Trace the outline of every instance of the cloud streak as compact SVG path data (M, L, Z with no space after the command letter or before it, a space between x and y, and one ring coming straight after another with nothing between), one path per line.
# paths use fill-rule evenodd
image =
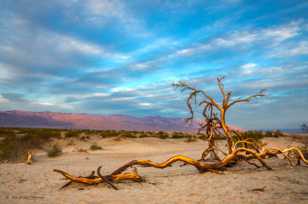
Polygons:
M186 117L185 96L171 87L172 82L185 79L195 86L205 89L219 99L215 84L215 78L220 75L228 75L225 83L226 89L233 89L235 97L243 96L263 88L269 89L268 98L240 108L229 121L245 128L291 127L305 119L307 95L308 66L305 59L308 55L307 44L308 24L306 18L307 4L299 1L291 4L285 1L278 4L268 5L262 1L254 2L223 0L217 2L195 0L191 1L151 1L91 0L87 1L75 0L62 1L54 0L39 1L32 4L25 0L21 0L17 2L5 1L0 13L0 99L1 109L13 109L40 110L110 114L128 114L138 116L156 115ZM289 106L295 107L296 115L284 109ZM254 124L249 123L247 118L254 114L256 119ZM276 121L285 118L280 126ZM272 109L277 114L267 115Z

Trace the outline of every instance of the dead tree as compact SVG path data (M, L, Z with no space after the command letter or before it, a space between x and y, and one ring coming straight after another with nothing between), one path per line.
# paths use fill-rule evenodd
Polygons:
M185 120L190 121L194 119L194 110L192 104L197 102L197 98L200 97L199 106L203 108L203 115L204 119L200 126L200 131L206 129L209 138L213 138L213 134L218 135L219 129L222 129L224 135L227 139L228 153L231 153L233 144L232 135L232 131L226 122L226 114L229 109L234 105L240 103L250 102L253 98L264 96L264 89L253 95L249 96L245 98L239 98L231 101L232 91L225 91L224 85L223 83L224 77L217 77L217 85L219 89L222 99L220 103L208 94L207 91L195 88L185 82L181 81L172 85L179 88L183 91L189 91L189 95L186 102L188 108L190 112L190 117ZM209 141L209 145L213 146L213 140Z
M241 133L232 130L226 123L226 113L232 106L236 104L248 102L252 99L260 96L264 96L264 90L250 96L233 100L231 99L232 91L226 92L222 83L224 76L217 79L217 84L223 100L219 103L205 91L193 87L184 82L179 82L173 85L183 91L189 90L189 94L186 103L191 115L186 121L193 121L195 112L193 109L193 102L197 103L197 97L202 97L199 104L203 109L203 113L204 120L201 122L199 131L205 131L208 136L208 147L203 151L201 159L197 160L183 155L175 155L162 162L156 162L149 160L133 160L121 166L108 175L103 175L100 173L101 167L97 168L97 175L93 172L88 176L75 176L62 170L55 169L54 171L62 175L69 180L62 188L66 187L72 183L81 183L89 185L96 185L100 183L106 183L115 190L119 189L113 183L124 181L131 181L140 182L144 179L138 174L136 166L164 169L176 162L181 162L186 165L194 166L200 173L209 172L216 172L226 170L232 164L236 164L241 161L245 161L249 164L259 168L262 166L271 171L271 167L267 164L265 160L272 157L277 157L281 154L292 166L296 165L293 161L297 161L298 166L302 162L308 166L308 161L305 157L301 149L297 147L290 147L285 149L281 149L273 147L266 147L266 145L250 139L243 139ZM218 149L215 143L215 138L222 133L225 137L227 142L228 153L225 153ZM223 153L223 158L218 157L216 150ZM208 154L212 157L211 161L207 160ZM126 171L130 168L134 169L131 171ZM233 140L236 136L237 140ZM255 163L259 161L259 165Z

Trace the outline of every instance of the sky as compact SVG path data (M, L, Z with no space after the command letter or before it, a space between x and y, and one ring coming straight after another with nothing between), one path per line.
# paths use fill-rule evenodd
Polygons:
M267 95L250 103L236 106L229 112L228 122L243 128L255 129L278 128L298 128L302 122L308 122L308 2L304 0L200 0L180 0L174 1L153 0L149 1L139 0L46 0L42 1L20 0L0 0L0 110L11 110L48 111L99 114L116 114L138 116L188 117L188 112L185 103L186 93L174 89L171 84L180 80L188 82L194 86L204 90L220 101L219 92L216 85L216 76L227 76L224 82L226 90L232 90L233 99L244 97L265 88Z

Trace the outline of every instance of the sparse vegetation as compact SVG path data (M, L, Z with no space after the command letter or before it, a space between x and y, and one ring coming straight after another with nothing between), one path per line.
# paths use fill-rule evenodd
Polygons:
M60 138L62 132L68 140L66 145L75 145L73 138L79 139L86 142L91 141L91 137L95 135L100 136L103 138L115 138L115 140L121 140L125 138L135 138L154 137L162 139L166 139L168 138L175 139L179 139L186 138L186 141L193 141L197 138L206 140L208 137L206 133L199 133L195 134L184 132L171 132L171 133L163 131L138 131L118 130L120 131L112 130L64 130L60 129L26 128L0 128L0 161L3 160L13 161L22 160L31 148L41 148L52 139ZM248 131L243 133L244 136L247 137L258 139L265 137L277 137L283 135L279 130L277 131ZM219 137L215 137L215 139L225 139L224 135Z
M62 150L60 146L56 144L53 145L49 148L47 150L47 156L50 157L56 157L61 155L62 154Z
M78 138L81 133L79 130L69 130L65 132L65 137L70 138L74 137L77 138Z
M183 91L189 90L189 94L186 102L190 115L186 122L193 120L195 116L195 111L192 104L198 104L203 109L202 114L204 119L200 124L199 134L205 132L207 137L208 145L201 155L201 159L196 160L183 155L175 155L160 163L149 160L133 160L121 166L108 175L101 175L101 167L97 167L97 176L94 170L89 177L74 176L61 170L55 169L54 171L61 174L70 181L62 187L67 186L74 182L95 185L104 182L116 190L118 189L112 182L123 180L141 181L142 177L139 175L135 166L152 167L162 169L169 167L174 163L180 161L187 165L194 166L200 173L207 172L213 172L222 171L243 161L258 168L263 167L269 170L273 169L265 161L267 158L276 157L281 154L289 163L292 166L296 165L292 161L296 160L298 166L302 162L308 165L308 161L305 156L305 152L298 147L290 147L283 149L275 147L266 147L266 144L258 141L266 135L269 136L268 132L264 134L257 131L238 132L231 129L226 120L226 113L233 105L248 102L254 98L264 96L263 90L253 95L243 98L232 100L232 91L225 91L224 86L222 82L225 77L218 77L217 84L222 97L221 103L218 102L205 91L193 87L184 82L179 82L173 85ZM228 152L225 152L217 147L215 140L224 135ZM171 138L180 138L185 137L186 133L174 132ZM274 131L270 136L281 136L281 131ZM157 136L163 139L166 135L162 132L158 132ZM133 172L125 171L131 167L135 167ZM197 103L197 97L202 97L201 101ZM221 158L218 152L223 154L223 158ZM190 139L194 136L188 134Z
M171 134L171 138L174 139L180 139L185 137L185 134L181 132L174 132Z
M28 151L32 148L39 148L48 141L52 138L59 138L61 133L56 130L52 129L36 129L16 128L0 128L0 160L18 161L24 158Z
M102 150L102 147L100 146L96 143L95 143L90 146L90 150L94 151L97 150Z
M157 133L158 137L161 139L167 139L169 136L169 134L165 132L161 131L160 131L158 132Z
M197 140L197 137L196 139L195 135L191 135L188 137L187 138L185 141L186 142L193 142Z

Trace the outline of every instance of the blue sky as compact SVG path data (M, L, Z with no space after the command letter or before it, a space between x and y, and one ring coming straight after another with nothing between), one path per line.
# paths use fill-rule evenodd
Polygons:
M260 1L240 0L187 1L181 0L173 1L153 0L149 1L73 0L50 0L38 1L16 0L0 0L0 110L18 109L36 111L53 111L104 114L126 114L136 116L158 115L172 117L184 117L188 115L184 102L185 95L170 85L179 80L190 81L194 86L205 89L219 99L218 91L215 85L215 77L226 75L225 86L227 90L233 90L234 98L243 97L260 89L267 88L267 97L255 100L251 104L234 107L228 118L229 122L244 128L293 128L304 122L308 122L308 23L307 18L308 2L293 0Z

